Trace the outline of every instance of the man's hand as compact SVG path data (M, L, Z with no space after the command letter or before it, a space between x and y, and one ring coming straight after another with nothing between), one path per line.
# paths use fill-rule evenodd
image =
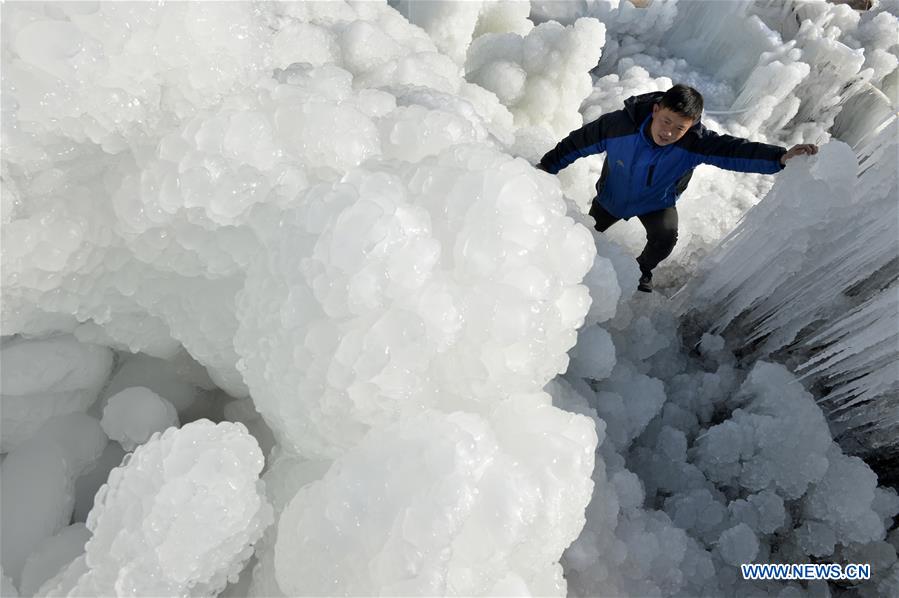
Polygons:
M796 145L791 148L781 157L780 161L782 165L785 165L788 160L799 155L815 155L818 151L818 146L814 144L799 144L801 145Z

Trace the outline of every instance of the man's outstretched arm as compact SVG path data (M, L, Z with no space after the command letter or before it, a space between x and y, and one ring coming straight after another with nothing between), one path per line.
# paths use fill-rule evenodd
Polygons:
M689 145L688 151L697 154L698 163L710 164L731 171L771 174L778 172L784 168L784 158L788 152L784 147L757 142L753 142L746 139L727 135L722 135L710 130L703 128L695 142Z
M608 113L572 132L542 157L536 167L551 174L556 174L579 158L607 151L605 143L609 136L614 136L616 129L616 122L619 118L618 113Z

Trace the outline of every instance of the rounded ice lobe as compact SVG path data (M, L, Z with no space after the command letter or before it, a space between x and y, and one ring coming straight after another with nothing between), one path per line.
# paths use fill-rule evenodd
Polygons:
M70 523L75 499L74 481L99 459L108 441L97 420L83 413L74 413L56 417L43 424L34 435L7 454L0 467L0 520L2 548L0 553L4 570L17 584L27 557L42 543Z
M584 124L577 110L582 100L589 94L591 78L583 76L598 63L605 37L605 26L595 19L583 17L567 28L556 22L543 23L524 33L486 33L473 41L465 59L466 75L468 79L493 92L511 111L519 134L528 127L538 127L549 130L560 138Z
M775 488L786 498L795 499L803 495L811 483L819 482L828 469L827 452L832 442L823 414L812 398L783 366L758 361L733 401L740 406L729 420L713 427L696 443L696 464L712 479L721 483L737 482L753 491Z
M454 146L399 171L354 170L338 183L309 192L276 225L263 231L272 255L291 255L291 259L255 260L238 302L241 327L235 342L258 410L293 451L312 457L333 457L355 443L372 426L390 423L429 408L483 410L498 397L537 392L568 365L568 355L591 302L581 282L593 263L594 247L590 233L567 216L560 192L522 160L512 159L480 143Z
M564 593L565 584L555 561L583 526L583 510L593 486L588 479L596 437L588 420L523 397L504 402L489 421L472 414L428 412L371 432L360 444L335 462L323 479L302 488L285 509L279 522L274 562L278 584L287 595L379 594L438 595L451 591L467 595L494 595L508 583L530 594L555 595Z
M0 348L0 356L3 366L0 370L0 386L2 406L2 433L0 437L0 451L7 453L34 434L46 421L58 415L86 411L96 400L112 369L113 355L107 347L81 343L71 336L58 336L42 340L15 339L4 342Z
M230 577L236 575L253 552L253 545L272 521L272 512L264 494L264 486L258 478L264 460L255 441L241 424L224 423L214 424L207 420L197 420L180 429L172 428L136 449L122 465L111 472L108 483L99 491L86 525L94 533L87 545L85 554L54 580L58 584L44 590L55 596L136 594L143 595L212 595L222 590Z
M751 528L744 523L741 523L723 532L719 538L717 547L724 561L731 565L736 566L746 563L751 563L757 557L759 546L758 540Z
M128 387L110 397L103 411L101 425L109 438L118 441L126 451L131 451L138 445L143 444L153 434L179 424L177 412L171 403L146 387Z
M23 595L32 596L36 594L44 582L52 578L72 561L84 552L85 545L92 535L83 523L77 523L63 529L59 533L40 544L28 558L23 569L20 587Z

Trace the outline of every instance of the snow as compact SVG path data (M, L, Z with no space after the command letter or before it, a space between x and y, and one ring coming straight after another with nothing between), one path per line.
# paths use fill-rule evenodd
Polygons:
M892 595L899 587L898 496L860 458L896 447L896 121L898 2L883 0L866 13L824 2L591 2L8 3L3 5L2 339L2 595L216 595L453 594L526 595L794 595L835 592L835 585L744 582L737 567L743 562L871 562L876 578L856 588L861 595ZM530 166L563 136L638 93L667 89L675 81L694 85L706 96L707 127L777 145L818 143L818 156L796 158L776 177L699 169L680 203L680 244L658 271L658 294L635 293L644 229L632 220L595 235L587 212L604 158L590 156L553 177Z

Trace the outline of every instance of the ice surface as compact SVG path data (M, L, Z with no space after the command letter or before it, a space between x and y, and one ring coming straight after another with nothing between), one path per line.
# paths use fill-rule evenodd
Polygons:
M590 77L586 74L599 60L605 32L604 26L594 19L584 18L566 28L555 22L542 23L524 36L514 33L489 33L479 37L473 42L465 62L466 78L495 93L504 104L510 108L517 128L542 127L556 140L584 123L576 110L590 88ZM543 150L552 149L553 140ZM539 160L541 154L533 157L534 161Z
M798 365L810 384L826 382L831 389L823 399L827 411L835 411L845 430L872 424L875 429L894 425L896 378L897 311L895 307L895 259L899 237L896 170L876 160L879 155L895 155L897 132L895 118L873 135L871 143L863 148L860 163L849 146L835 142L823 147L818 156L785 169L766 200L749 212L741 225L724 241L718 254L703 265L703 275L686 287L683 306L692 305L693 315L712 322L712 327L737 342L758 341L754 355L767 355L787 347L801 356ZM870 434L871 447L892 443L882 435Z
M84 553L85 545L92 535L83 523L77 523L64 528L55 535L41 543L28 558L24 566L20 586L21 594L27 596L34 596L43 584L55 575L77 557Z
M425 29L438 48L460 65L463 62L482 8L482 1L464 2L429 2L423 3L412 0L395 0L392 5L412 23Z
M697 442L697 463L715 482L732 483L736 481L754 491L776 488L789 498L798 498L806 491L808 484L819 481L827 469L828 463L825 454L832 442L823 415L808 393L795 383L794 378L782 367L760 362L755 367L733 400L739 408L729 420L712 428Z
M3 366L0 370L0 386L2 406L2 433L0 441L0 452L7 453L34 434L46 421L58 415L86 411L97 398L112 369L114 355L107 347L80 343L70 336L59 336L43 340L12 339L4 341L0 349Z
M502 594L512 588L542 595L564 595L565 585L556 558L583 526L583 510L593 486L589 480L595 435L586 418L564 413L537 399L523 397L499 403L488 421L474 415L428 413L370 433L357 447L336 462L321 481L305 487L291 500L279 522L274 566L279 585L287 595L336 593L367 594L376 588L391 594ZM545 430L540 441L533 430ZM575 445L589 450L572 451Z
M0 466L0 517L3 571L18 585L21 581L22 569L28 556L44 541L69 524L75 500L74 482L77 477L98 459L107 443L107 439L97 420L85 414L76 413L54 417L48 421L30 438L8 453Z
M101 407L97 415L102 414L102 408L108 398L126 388L140 386L151 390L168 401L181 413L187 411L196 402L199 391L215 389L215 384L210 380L205 368L190 357L188 353L181 351L172 360L163 360L143 353L121 356L120 364L104 389L102 398L93 408Z
M0 571L0 594L5 597L13 598L17 598L19 595L18 590L12 582L10 578Z
M738 566L743 563L749 563L754 562L758 551L758 541L751 528L744 523L741 523L725 531L721 535L718 541L718 549L723 559L728 563L734 566Z
M173 429L140 447L96 501L93 548L45 584L43 594L110 593L119 573L127 591L156 594L213 593L230 582L229 595L277 596L305 591L332 593L334 571L344 591L560 595L796 595L806 587L743 583L734 565L742 560L873 562L882 575L858 592L897 593L896 536L883 537L899 506L895 493L877 487L868 467L838 451L812 401L788 373L752 364L759 355L781 358L780 342L805 342L794 355L811 383L836 385L823 404L843 429L865 425L882 447L894 438L880 398L891 393L890 285L888 196L895 195L894 132L878 129L896 90L895 0L861 14L823 2L594 2L397 3L408 18L384 3L172 4L3 4L3 333L39 337L60 332L129 354L90 413L100 415L104 398L141 385L173 403L185 422L207 407L250 428L263 450L244 432L192 447ZM774 143L824 142L831 121L861 157L858 170L848 150L828 145L816 159L799 158L775 178L699 169L681 201L681 243L659 272L660 286L677 286L775 182L781 186L752 212L739 238L770 233L729 255L754 259L724 267L715 277L745 273L750 279L699 301L712 321L719 301L767 302L754 323L737 310L732 326L690 328L687 348L666 299L634 293L644 232L633 220L591 239L587 210L603 158L579 161L556 179L529 167L558 138L636 93L664 89L677 80L697 86L707 97L705 122L721 131ZM21 455L17 446L3 461L3 487L19 462L23 492L45 490L14 508L25 522L41 511L24 558L68 522L72 474L53 453ZM70 450L87 470L75 482L74 519L82 520L121 450L82 429ZM204 469L219 450L243 465L233 487ZM754 217L774 197L794 209L775 226ZM282 519L263 534L266 499ZM195 478L157 476L190 467L201 450ZM263 453L269 457L265 493L256 483ZM828 258L803 277L809 255ZM845 294L827 296L835 275ZM141 459L162 468L153 478Z
M75 500L72 518L74 522L86 522L89 513L93 506L96 493L108 478L110 471L121 464L126 453L118 442L108 442L97 461L81 475L77 479L75 483Z
M179 423L177 412L171 403L145 387L136 386L124 389L110 397L103 411L101 422L104 431L110 439L118 441L125 451L132 451L137 446L147 441L151 435L173 426L177 427Z
M309 202L269 231L273 259L280 251L305 260L300 271L291 262L259 260L250 271L248 286L240 298L242 324L237 340L256 405L279 438L308 456L334 456L352 444L371 426L383 424L438 403L442 408L482 410L487 402L516 392L535 392L568 364L567 354L590 304L585 288L577 284L592 264L593 243L587 231L568 217L557 188L524 163L483 147L463 146L409 168L400 176L386 172L357 172L332 188L318 190L332 198L323 206L310 194ZM283 282L272 288L271 279Z
M87 545L85 557L72 563L56 582L45 585L41 593L51 596L78 595L112 595L120 592L145 595L208 595L221 591L231 576L237 575L252 552L252 547L272 520L271 508L264 495L264 486L257 478L264 462L258 447L242 425L198 420L179 429L171 428L138 448L125 463L110 474L109 481L100 491L86 525L93 534Z

